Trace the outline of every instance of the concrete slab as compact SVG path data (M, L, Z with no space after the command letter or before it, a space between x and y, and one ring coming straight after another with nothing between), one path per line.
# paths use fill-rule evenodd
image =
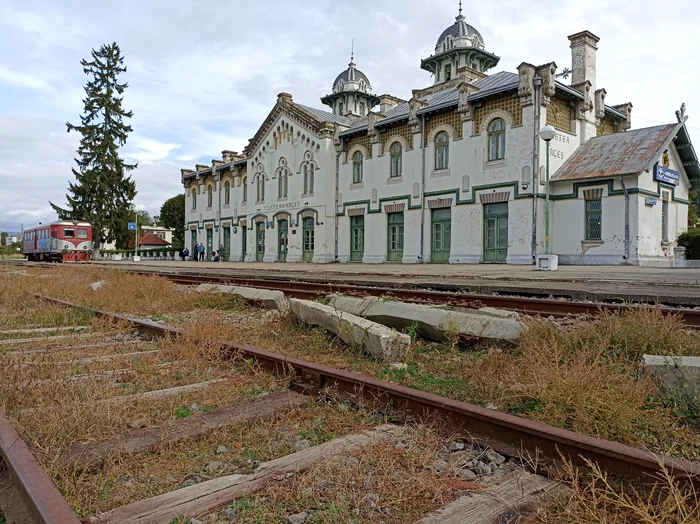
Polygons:
M687 396L693 398L700 393L700 357L686 356L671 356L643 355L641 369L648 371L659 379L663 387L668 391L674 393L679 393Z
M464 310L456 311L434 306L382 300L370 297L360 298L338 295L333 295L329 304L332 308L371 320L399 330L403 330L417 324L419 336L439 341L444 339L446 332L456 329L460 333L475 337L512 341L518 338L525 326L517 320L496 310L491 314L490 310L469 312Z
M238 295L250 302L260 304L267 309L276 309L283 312L289 311L289 303L284 293L280 291L246 287L218 285L214 284L201 284L196 288L196 292L218 291L222 293L229 293Z
M404 359L411 343L409 336L367 319L316 302L291 298L289 302L292 314L300 320L309 324L319 326L338 335L344 342L352 346L359 346L372 355L379 358L392 362L400 361Z

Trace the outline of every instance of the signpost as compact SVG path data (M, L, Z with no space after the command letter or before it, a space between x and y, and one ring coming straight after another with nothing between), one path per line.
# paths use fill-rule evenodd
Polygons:
M135 233L135 252L134 261L140 261L140 257L138 255L138 226L137 228L138 215L136 215L136 221L134 222L128 222L128 230L130 231L134 231Z

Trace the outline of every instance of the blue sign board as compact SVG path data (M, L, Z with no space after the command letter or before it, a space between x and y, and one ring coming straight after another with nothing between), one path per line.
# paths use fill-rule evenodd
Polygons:
M657 204L657 198L653 197L646 197L646 205L653 206Z
M656 181L662 182L676 186L679 185L680 177L680 172L666 168L657 164L654 167L654 172L653 179Z
M136 222L128 222L128 230L131 231L135 231L137 230L137 226Z

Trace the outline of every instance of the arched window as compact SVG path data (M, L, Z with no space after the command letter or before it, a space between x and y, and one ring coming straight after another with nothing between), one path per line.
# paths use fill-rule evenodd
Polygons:
M390 152L390 177L393 178L401 177L402 169L402 147L399 142L395 142L391 145Z
M256 201L260 202L264 201L265 196L264 194L265 188L264 184L265 180L263 175L259 175L257 179L257 196Z
M309 164L304 166L303 170L303 174L304 182L303 180L304 188L304 194L312 194L314 190L314 172L315 168L314 164L310 162Z
M278 180L278 197L281 198L287 197L288 191L288 172L286 168L280 170Z
M243 195L242 193L242 203L246 203L247 201L247 192L248 194L247 185L247 179L248 178L244 177L241 182Z
M197 198L197 190L196 188L192 188L191 192L192 200L192 210L196 210Z
M363 157L361 152L357 150L354 154L352 158L353 166L353 183L356 184L362 183L363 177Z
M488 127L489 157L488 155L489 162L490 161L503 159L505 154L505 123L503 119L497 118L490 123Z
M435 138L435 170L447 169L449 165L449 137L446 131L440 131Z
M230 202L230 188L231 186L229 181L226 181L224 185L224 204L229 206Z
M213 195L212 191L212 187L213 186L209 185L207 187L207 207L210 208L212 207Z

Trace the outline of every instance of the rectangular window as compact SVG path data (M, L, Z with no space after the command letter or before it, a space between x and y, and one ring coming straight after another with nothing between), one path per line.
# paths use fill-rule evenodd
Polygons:
M87 239L88 237L88 232L86 228L78 228L78 238L81 239Z
M667 201L668 196L665 194L663 195L662 206L662 242L668 242L668 210L669 212L668 199Z
M602 220L602 199L595 199L593 200L586 200L585 205L586 235L586 240L601 240Z
M447 65L445 68L445 81L447 81L451 79L451 65Z
M64 238L75 238L75 230L72 228L65 228L64 231Z

